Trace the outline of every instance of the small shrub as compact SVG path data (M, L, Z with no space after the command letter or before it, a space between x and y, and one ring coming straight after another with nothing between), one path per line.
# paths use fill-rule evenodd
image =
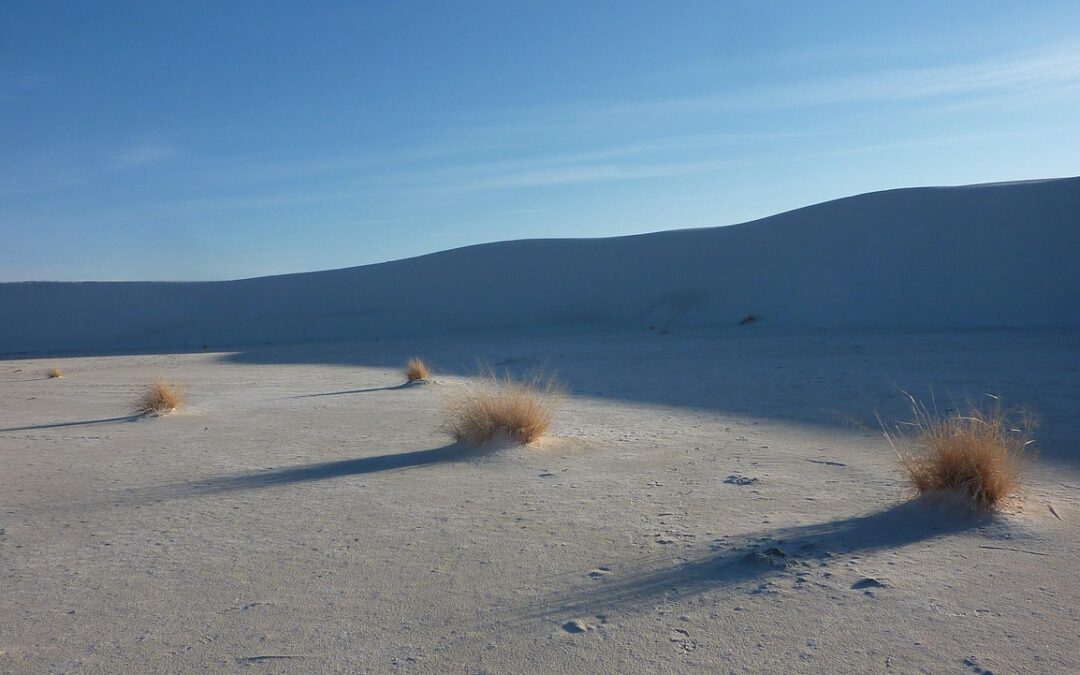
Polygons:
M554 380L540 376L521 382L513 380L508 373L501 378L489 372L481 381L468 387L465 392L450 401L446 408L447 420L443 428L453 439L477 445L487 443L503 432L518 443L528 444L538 440L549 429L562 394Z
M409 382L422 381L429 379L430 373L426 365L421 358L416 357L408 360L406 367L406 375Z
M173 411L181 405L184 399L184 394L182 389L176 385L170 384L159 378L153 382L148 390L139 401L136 406L136 413L145 415L150 414L163 414Z
M914 420L884 433L897 454L902 468L916 492L920 494L942 490L953 491L966 497L977 510L990 510L998 506L1008 496L1018 491L1024 463L1034 454L1033 443L1034 419L1025 415L1015 423L997 406L989 410L974 407L965 415L955 412L945 415L932 412L910 395Z
M47 373L47 377L51 379L56 378L63 378L63 372L61 368L55 366L48 369Z

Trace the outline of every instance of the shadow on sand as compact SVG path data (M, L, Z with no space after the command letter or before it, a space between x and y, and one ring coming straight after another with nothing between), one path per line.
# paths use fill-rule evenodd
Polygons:
M634 610L653 605L658 599L673 600L713 590L762 580L781 573L817 566L827 567L834 556L893 548L975 529L995 522L995 517L975 514L945 498L936 496L913 500L864 515L809 525L763 531L755 534L716 541L708 552L687 558L672 566L670 558L645 564L639 569L620 575L618 569L589 588L573 590L541 600L524 612L522 619L596 615L611 610Z
M497 446L477 447L456 443L436 448L393 454L386 454L360 458L298 465L283 468L167 485L137 491L136 501L157 501L271 487L407 469L479 458L488 455L497 450Z
M538 369L555 376L574 397L626 401L811 425L827 430L858 431L880 439L878 416L889 422L910 419L909 402L901 391L935 396L945 405L982 400L987 393L1004 396L1005 404L1032 407L1043 420L1039 440L1041 458L1080 462L1074 413L1077 388L1063 378L1060 364L1080 361L1080 330L956 330L952 331L842 330L780 329L756 324L740 328L689 330L668 335L653 332L611 331L553 334L484 333L458 336L253 347L220 356L223 362L250 365L310 364L387 369L397 373L409 355L422 354L438 376L476 376L479 364L488 364L497 372L526 378Z
M0 428L0 433L7 432L47 429L67 427L97 425L101 424L136 421L145 415L135 414L126 416L69 422L55 423L4 428Z
M418 382L405 382L397 385L339 391L304 394L286 397L290 399L298 399L315 397L332 396L352 394L368 393L384 391L392 391L405 389L418 386Z

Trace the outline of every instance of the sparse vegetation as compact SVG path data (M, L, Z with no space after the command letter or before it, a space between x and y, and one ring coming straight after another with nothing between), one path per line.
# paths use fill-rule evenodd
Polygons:
M505 434L514 441L525 444L532 443L544 435L550 426L563 393L553 379L538 375L526 381L515 381L508 373L501 378L490 372L481 381L468 387L465 392L450 401L447 407L447 420L443 428L456 440L479 445L490 441L500 434Z
M423 360L417 356L408 360L406 367L406 375L409 382L424 381L430 379L430 372Z
M1018 492L1023 466L1034 454L1032 434L1036 423L1029 414L1016 419L1004 413L998 404L988 410L972 406L967 415L954 412L943 415L931 410L910 395L913 415L911 422L896 426L885 434L898 456L901 466L917 493L922 494L942 490L954 491L970 499L972 506L979 510L989 510L999 506L1006 497Z
M144 415L155 414L163 414L173 411L181 405L184 399L184 392L179 386L167 383L164 379L158 379L151 384L149 390L144 394L136 405L136 413Z
M61 368L55 366L47 369L47 377L51 379L63 377L63 372Z

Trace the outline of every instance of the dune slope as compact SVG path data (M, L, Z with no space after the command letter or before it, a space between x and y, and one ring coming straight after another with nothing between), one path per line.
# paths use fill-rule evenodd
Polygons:
M330 271L218 282L33 282L0 284L0 353L82 350L176 349L314 340L330 340L561 326L653 328L736 324L751 313L769 325L811 327L1080 327L1080 188L1080 177L1053 180L961 187L900 189L845 198L734 226L674 231L606 239L530 240L479 245L398 261Z

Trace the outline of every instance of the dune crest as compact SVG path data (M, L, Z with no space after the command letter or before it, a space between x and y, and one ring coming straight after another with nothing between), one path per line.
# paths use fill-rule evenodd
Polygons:
M898 189L835 200L739 225L602 239L522 240L472 246L398 261L337 270L219 282L29 282L0 284L0 310L6 325L0 336L0 354L74 350L193 349L281 342L354 339L512 329L576 327L668 330L696 326L736 326L753 316L755 326L850 328L1080 327L1080 270L1074 259L1080 248L1080 177L963 187Z

